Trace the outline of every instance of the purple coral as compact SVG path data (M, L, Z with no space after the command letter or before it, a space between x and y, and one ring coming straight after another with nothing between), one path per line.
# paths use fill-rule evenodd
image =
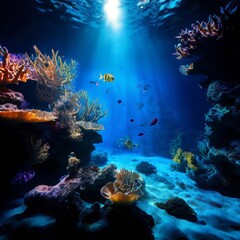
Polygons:
M35 171L33 170L20 170L20 172L19 170L11 181L12 184L25 184L31 180L35 175Z

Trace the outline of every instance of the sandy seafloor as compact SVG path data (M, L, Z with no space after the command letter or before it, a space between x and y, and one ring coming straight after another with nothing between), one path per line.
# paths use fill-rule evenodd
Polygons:
M155 221L155 225L153 229L156 240L171 240L180 239L179 236L184 236L191 240L214 240L218 239L227 240L240 240L240 232L239 228L240 220L240 203L239 199L224 196L215 191L204 190L197 187L195 182L185 174L171 169L172 160L155 156L151 157L142 156L130 153L131 154L109 155L107 164L111 163L116 164L118 169L124 168L135 171L136 165L142 161L146 161L157 167L157 173L149 176L141 174L146 183L146 194L137 202L137 206L149 214L152 215ZM198 222L196 223L174 217L168 214L165 210L157 208L154 204L156 202L165 202L172 197L181 197L192 207L197 214ZM16 214L23 212L26 208L23 203L23 198L15 200L3 209L1 206L0 225ZM39 227L52 223L53 219L43 215L36 218L26 219L29 224ZM7 238L0 236L0 240ZM181 187L185 184L185 189Z
M149 176L141 174L146 182L146 190L147 194L142 199L138 201L137 205L149 214L153 216L155 221L154 234L156 240L173 240L183 233L187 236L189 240L198 240L202 239L209 240L215 239L232 240L240 240L240 231L234 230L234 226L239 226L240 222L240 200L236 198L232 198L223 196L219 193L214 191L204 190L197 187L195 182L184 173L178 172L171 169L172 160L159 157L147 157L131 154L126 154L124 155L117 155L109 156L109 162L116 164L119 169L124 168L136 171L135 166L142 161L146 161L157 167L157 173ZM205 225L191 222L186 220L180 219L170 215L164 210L158 208L153 204L156 202L165 202L172 197L178 197L182 198L196 211L199 222L205 222ZM181 188L181 183L184 183L186 190ZM167 181L162 182L162 177ZM131 161L134 159L139 161Z

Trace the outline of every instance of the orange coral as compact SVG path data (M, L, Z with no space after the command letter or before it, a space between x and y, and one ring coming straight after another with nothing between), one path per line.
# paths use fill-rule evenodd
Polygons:
M7 85L7 84L14 83L16 84L20 82L25 82L29 79L31 79L31 72L28 66L28 63L26 59L13 59L9 53L6 47L1 47L0 45L0 55L2 60L0 60L0 87L3 87Z
M130 204L136 202L144 193L145 183L143 179L138 173L126 170L127 169L121 169L115 176L116 180L114 182L110 182L105 185L100 191L103 197L104 197L110 200L111 202L121 204Z
M53 121L58 118L50 112L32 109L24 109L26 110L20 109L12 109L8 110L0 111L0 119L9 119L14 120L18 122L28 122L32 123L39 122L46 122Z

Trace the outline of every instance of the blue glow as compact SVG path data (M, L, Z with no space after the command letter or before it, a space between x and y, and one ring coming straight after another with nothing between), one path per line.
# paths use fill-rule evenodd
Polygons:
M114 30L119 30L121 26L121 24L120 20L121 16L120 1L118 0L106 0L105 4L104 5L104 11L105 13L107 18L107 22L112 26Z

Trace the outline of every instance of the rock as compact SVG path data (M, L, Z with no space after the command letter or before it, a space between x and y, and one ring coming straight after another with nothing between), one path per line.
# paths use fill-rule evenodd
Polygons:
M172 197L174 198L170 198L165 204L163 203L155 203L155 204L158 208L165 209L165 211L171 215L175 216L176 218L183 219L194 222L197 222L197 215L195 211L186 203L184 199L177 197Z

